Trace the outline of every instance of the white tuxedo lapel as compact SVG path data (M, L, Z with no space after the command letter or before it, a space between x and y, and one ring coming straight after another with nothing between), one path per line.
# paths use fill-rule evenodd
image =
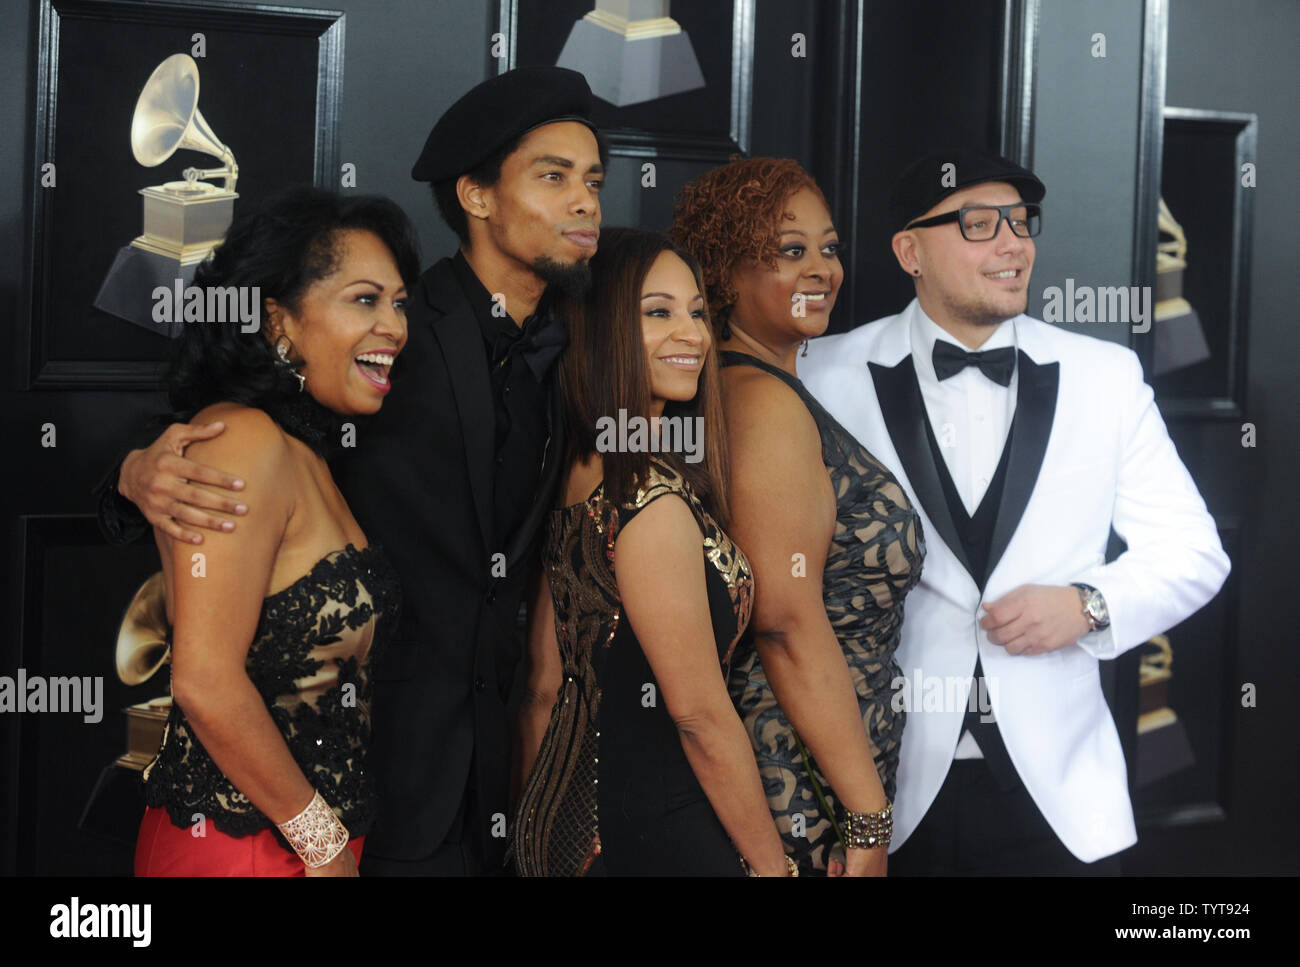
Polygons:
M1028 402L1023 388L1017 402L1017 428L1022 428L1020 413L1042 410L1048 425L1036 428L1035 446L1043 446L1036 465L1022 458L1019 480L1013 477L1016 467L1009 467L1007 489L1017 483L1028 492L1019 496L1021 512L998 517L1001 542L992 549L1001 555L991 559L985 600L995 600L1024 583L1067 583L1074 575L1056 572L1050 561L1077 568L1082 546L1066 553L1060 546L1073 520L1098 518L1097 527L1110 518L1114 476L1089 461L1089 419L1104 427L1115 394L1109 391L1115 373L1096 365L1082 381L1077 371L1070 378L1063 374L1059 344L1051 337L1060 335L1043 323L1024 317L1018 320L1017 339L1023 356L1027 356L1042 381L1053 383L1054 393L1030 394ZM1088 552L1088 565L1104 560L1104 547ZM1100 344L1091 338L1082 346L1093 349ZM1004 493L1003 509L1011 498Z
M1053 429L1060 384L1060 365L1057 361L1036 363L1024 349L1019 349L1018 356L1017 401L1012 433L1008 443L1007 466L999 508L990 542L986 585L998 568L1025 514L1045 462Z

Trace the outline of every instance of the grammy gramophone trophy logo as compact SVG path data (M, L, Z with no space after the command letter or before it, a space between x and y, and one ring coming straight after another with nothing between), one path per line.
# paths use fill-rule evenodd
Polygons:
M155 572L140 586L126 610L120 627L115 649L115 666L119 678L125 685L136 686L150 680L170 659L170 634L166 614L165 591L162 572ZM170 694L127 707L127 752L117 759L117 764L138 771L143 770L157 754L171 706Z
M1155 329L1152 375L1158 376L1199 363L1211 356L1200 315L1183 295L1185 273L1188 268L1188 242L1183 228L1175 219L1162 196L1158 203L1158 231L1161 237L1157 245L1157 270L1154 315Z
M139 95L131 123L130 142L135 161L146 167L160 166L182 148L217 157L220 166L208 169L184 168L181 179L139 189L143 202L143 232L119 251L93 304L99 309L162 334L178 336L181 322L172 322L166 334L153 318L151 294L157 286L188 285L196 268L222 240L233 218L238 168L233 151L216 136L199 109L199 74L197 64L188 54L178 53L163 60L153 71ZM223 179L219 186L208 179Z

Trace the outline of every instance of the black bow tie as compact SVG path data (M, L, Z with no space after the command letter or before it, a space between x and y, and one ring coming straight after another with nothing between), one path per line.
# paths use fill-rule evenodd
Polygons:
M1016 350L1011 347L982 351L969 352L943 340L935 340L931 359L938 381L945 380L971 365L977 366L982 373L996 383L1005 387L1010 385L1016 362Z
M568 343L567 330L563 320L552 314L543 317L531 319L517 335L513 333L502 334L494 341L492 359L493 366L506 364L509 359L517 355L522 357L540 382Z

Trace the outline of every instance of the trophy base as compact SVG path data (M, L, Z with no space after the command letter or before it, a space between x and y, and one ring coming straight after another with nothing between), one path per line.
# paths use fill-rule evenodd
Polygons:
M116 759L116 764L138 772L143 770L156 756L161 745L171 705L170 699L163 698L131 706L124 710L127 717L128 733L128 751Z
M1154 347L1152 371L1153 376L1159 376L1209 359L1211 355L1202 325L1196 310L1184 299L1180 297L1157 303L1154 310Z
M595 96L620 107L640 103L704 87L705 82L690 40L685 32L665 33L659 27L649 36L640 36L635 28L636 21L630 22L624 32L586 18L576 22L555 65L584 73Z
M198 263L182 264L178 259L128 244L120 249L93 302L95 308L159 335L175 338L181 334L184 324L179 318L169 322L155 322L153 292L160 286L173 289L178 278L185 287L192 283Z
M199 261L223 239L233 218L233 207L239 193L214 188L206 183L197 183L192 187L183 181L139 189L143 200L143 234L132 244L177 259L188 265L188 260Z
M1137 787L1148 785L1193 765L1196 760L1184 727L1172 710L1166 707L1139 716L1134 783Z
M217 243L213 242L206 242L196 245L178 246L168 240L146 234L137 237L130 243L132 247L174 260L183 266L196 266L207 258L215 248Z

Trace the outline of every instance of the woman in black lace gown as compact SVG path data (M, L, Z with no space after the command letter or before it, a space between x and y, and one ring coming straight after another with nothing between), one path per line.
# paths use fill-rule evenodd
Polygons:
M722 352L724 405L731 450L732 531L750 556L758 586L750 635L738 647L730 678L731 692L752 739L768 800L789 853L803 870L883 876L904 715L892 702L904 597L919 578L924 548L918 517L894 477L816 402L796 377L799 345L824 332L843 276L836 233L823 196L809 175L793 161L761 158L735 161L697 178L680 195L671 236L700 259ZM836 843L847 847L846 863L831 857Z
M727 693L724 675L749 617L754 584L746 558L721 527L726 507L720 474L724 461L717 377L698 269L657 233L613 229L603 232L592 266L593 287L584 305L569 313L570 345L560 366L569 449L562 505L552 512L543 553L544 577L534 603L528 646L527 697L521 709L517 785L522 788L512 842L520 875L742 875L742 856L756 875L787 875L790 871L764 798L749 741Z
M172 706L159 753L144 772L147 809L137 844L136 875L355 875L364 835L375 813L375 789L364 763L369 730L370 662L399 605L396 577L378 549L369 545L328 473L323 453L340 440L341 417L377 412L389 387L388 372L406 340L405 289L419 274L414 232L400 209L386 199L338 196L306 187L285 192L233 223L224 242L194 278L196 287L254 287L262 328L245 333L238 324L210 321L187 324L172 378L172 405L198 425L221 421L224 431L189 445L186 457L235 471L244 481L248 512L235 528L195 547L156 530L172 630L171 673Z

